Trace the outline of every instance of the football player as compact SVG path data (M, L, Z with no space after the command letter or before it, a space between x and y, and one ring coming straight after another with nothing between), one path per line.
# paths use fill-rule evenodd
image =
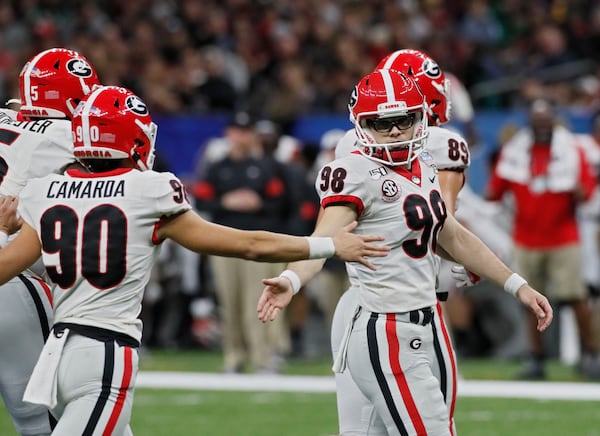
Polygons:
M334 366L336 371L343 371L347 365L354 381L374 408L364 427L366 434L411 434L452 435L447 405L432 367L431 357L435 352L431 325L436 305L436 280L439 267L439 247L470 270L503 286L538 316L538 328L543 331L552 320L552 310L547 299L506 266L476 237L459 224L447 210L441 195L438 172L432 156L423 150L427 136L427 103L414 79L395 70L381 69L364 76L355 88L349 105L358 143L355 151L322 167L316 182L323 210L313 235L326 236L346 223L358 220L357 232L369 233L377 229L384 233L391 251L388 257L372 260L378 270L368 270L356 263L351 284L358 287L358 303L347 326ZM304 268L292 265L278 277L264 280L266 286L257 308L261 321L272 320L323 262L308 262Z
M31 58L22 69L19 76L20 101L10 100L10 105L16 109L0 109L0 196L17 196L29 179L59 172L66 165L74 160L70 121L74 109L83 97L99 84L97 74L85 57L75 51L61 48L53 48L39 53ZM24 271L0 288L0 305L2 309L0 320L0 392L18 433L25 435L49 435L51 431L51 418L46 407L24 403L22 399L25 388L52 324L52 299L49 286L37 275L29 271Z
M152 171L156 127L144 102L129 90L118 87L97 87L78 104L70 127L74 140L74 155L82 165L64 172L30 180L20 193L20 214L25 222L15 239L0 252L0 283L4 283L32 263L41 255L47 273L54 285L54 324L27 386L24 397L26 401L47 406L58 421L52 435L97 434L131 434L129 427L142 327L139 317L143 292L162 241L169 238L196 252L225 256L236 256L259 261L284 261L335 256L372 267L366 256L385 256L390 249L372 243L383 238L349 233L357 223L347 226L332 238L297 237L261 231L242 231L206 222L192 211L182 183L172 173Z
M392 69L400 71L414 79L425 96L427 108L428 136L423 149L435 162L442 194L448 214L455 214L457 196L465 182L465 169L470 165L470 154L466 140L456 131L440 127L449 121L452 102L448 99L449 91L449 83L439 65L430 57L421 51L410 49L403 49L391 53L379 62L376 69ZM431 358L432 370L439 381L441 390L448 408L451 426L455 429L454 416L457 370L456 359L449 333L443 318L441 301L445 301L448 295L447 289L438 289L435 315L431 324L434 341L433 354ZM341 435L359 433L362 426L363 416L369 416L369 405L353 382L348 372L335 373L338 408L338 418ZM353 287L341 297L336 308L331 334L332 351L334 359L338 352L345 327L357 303L356 288ZM346 133L336 149L336 157L342 157L356 150L357 140L355 130L353 129ZM348 264L348 271L351 281L354 274L352 266ZM367 409L360 412L360 403Z

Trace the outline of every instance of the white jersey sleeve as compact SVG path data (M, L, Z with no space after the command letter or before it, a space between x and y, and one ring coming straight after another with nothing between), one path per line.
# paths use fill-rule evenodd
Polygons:
M470 164L470 151L466 140L457 132L450 129L432 126L428 128L429 135L424 149L432 155L439 170L465 170Z
M63 175L54 175L31 180L21 192L20 213L24 220L36 230L42 244L42 258L48 274L54 283L55 321L79 324L102 328L125 334L139 341L141 337L141 323L138 318L141 307L142 295L160 246L155 237L155 231L162 217L180 213L191 209L182 184L173 174L129 169L103 174L89 174L70 169Z
M349 129L345 134L339 141L335 149L335 159L339 159L349 155L356 150L357 137L354 129Z
M0 195L18 195L29 179L60 172L67 164L74 161L71 127L70 121L61 119L41 119L29 121L18 121L14 119L14 111L7 112L5 109L0 115Z
M441 195L437 173L433 159L428 154L415 160L411 171L401 168L390 168L369 159L359 153L353 153L348 156L325 165L320 171L315 185L323 206L354 204L358 213L358 223L355 234L376 234L384 236L386 245L390 246L391 251L387 257L371 259L378 270L373 271L357 263L352 263L355 273L352 282L360 287L359 300L361 305L371 311L380 313L403 312L435 305L435 282L440 259L434 254L438 234L447 215Z

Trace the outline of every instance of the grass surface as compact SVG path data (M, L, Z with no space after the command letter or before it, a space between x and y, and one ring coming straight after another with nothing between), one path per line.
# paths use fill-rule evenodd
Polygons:
M221 436L241 435L246 436L326 436L336 434L336 416L335 395L331 393L321 394L262 392L232 392L142 389L136 390L131 426L136 436L171 436L188 435ZM478 398L459 398L456 410L458 434L462 436L511 436L515 435L534 436L572 435L577 436L600 436L600 402L586 401L546 401L515 399ZM152 351L141 354L141 371L187 371L218 372L223 364L219 353L199 351ZM465 360L458 363L462 376L469 380L481 379L511 380L520 368L519 363L488 360ZM329 375L331 363L328 358L289 363L284 370L285 374ZM571 368L557 363L551 363L548 368L549 378L553 381L581 381ZM0 436L16 436L4 407L0 402Z

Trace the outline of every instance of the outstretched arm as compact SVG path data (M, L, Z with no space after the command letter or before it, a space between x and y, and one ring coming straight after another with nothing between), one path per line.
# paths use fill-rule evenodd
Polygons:
M257 306L258 317L262 322L273 321L281 310L289 304L294 294L320 271L325 263L324 259L307 260L290 263L285 271L278 277L263 279L264 289ZM331 206L321 210L314 232L312 236L328 236L334 234L345 225L356 220L357 214L354 208L347 206Z
M460 224L453 216L449 215L443 228L439 235L438 242L450 255L469 270L502 286L506 289L512 287L507 285L513 273L480 239ZM543 331L550 325L553 315L552 309L546 297L525 283L513 290L517 298L535 314L538 320L538 330Z
M356 228L356 223L352 223L340 229L333 237L333 247L330 241L299 237L264 231L244 231L212 223L203 219L193 211L188 211L166 220L161 224L156 234L160 238L170 238L187 248L194 251L205 254L243 258L256 261L273 262L293 261L311 258L325 258L335 256L346 261L359 262L369 267L373 267L366 258L370 256L379 257L387 255L389 248L373 242L382 241L384 237L371 235L357 235L350 233ZM316 242L316 245L309 244Z

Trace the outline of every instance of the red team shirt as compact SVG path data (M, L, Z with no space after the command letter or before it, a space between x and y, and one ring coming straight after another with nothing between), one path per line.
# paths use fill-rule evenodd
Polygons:
M577 201L574 191L562 192L545 191L537 193L532 191L529 185L512 182L502 178L494 171L488 184L487 191L487 199L497 201L501 199L505 193L511 192L514 196L515 208L513 239L516 244L529 248L552 248L577 243L579 239L575 212ZM534 144L531 150L531 178L547 175L548 165L550 161L550 146ZM579 160L579 185L583 191L585 201L590 198L596 185L596 180L581 150L578 150Z

